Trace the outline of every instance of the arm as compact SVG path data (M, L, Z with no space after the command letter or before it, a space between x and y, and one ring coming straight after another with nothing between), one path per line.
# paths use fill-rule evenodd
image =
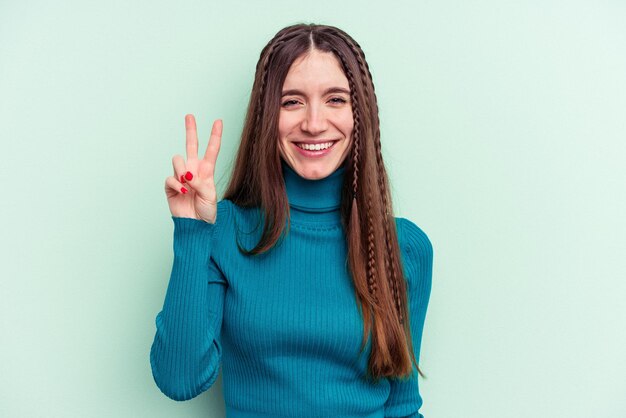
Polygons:
M175 400L185 400L193 398L213 385L219 373L221 357L221 347L219 336L222 321L223 303L227 282L211 257L214 245L217 225L191 218L173 217L174 225L174 260L169 283L162 310L156 317L156 332L150 353L150 361L154 379L161 392Z
M416 360L419 364L419 357L423 330L431 289L432 279L433 249L430 241L426 234L415 224L404 218L398 218L398 236L402 251L404 271L406 275L407 284L410 324L414 352ZM424 418L419 410L422 405L422 400L419 390L417 371L414 367L411 377L406 380L389 380L391 388L389 397L385 405L385 417Z

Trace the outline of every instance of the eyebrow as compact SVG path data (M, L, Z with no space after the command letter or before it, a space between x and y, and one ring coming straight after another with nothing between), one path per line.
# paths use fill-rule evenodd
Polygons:
M323 95L326 95L330 93L344 93L349 95L350 91L347 89L340 87L330 87L323 92ZM291 90L287 90L283 91L281 97L289 95L297 95L306 96L306 94L300 90L296 89L289 89Z

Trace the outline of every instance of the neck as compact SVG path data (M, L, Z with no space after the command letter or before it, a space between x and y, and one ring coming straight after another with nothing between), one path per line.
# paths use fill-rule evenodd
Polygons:
M345 167L341 166L328 176L322 179L314 180L306 179L302 177L281 159L282 170L288 199L290 207L291 221L299 222L302 221L307 222L336 223L340 222L340 209L343 183L345 171Z

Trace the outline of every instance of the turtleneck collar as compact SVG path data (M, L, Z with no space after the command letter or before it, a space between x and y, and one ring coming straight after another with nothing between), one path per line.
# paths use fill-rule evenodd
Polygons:
M332 223L336 224L340 222L340 210L342 189L345 171L343 164L327 177L317 180L311 180L303 178L295 171L281 158L281 163L290 209L292 221L319 222L327 224Z

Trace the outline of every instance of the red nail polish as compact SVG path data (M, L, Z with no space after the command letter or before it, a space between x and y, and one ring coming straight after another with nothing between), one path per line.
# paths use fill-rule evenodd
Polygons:
M187 189L184 187L182 187L181 190L182 193L185 194L187 193Z
M185 179L184 175L181 175L180 178L180 182L184 184L186 182Z
M192 173L188 171L185 175L185 177L187 181L191 181L193 178L193 177Z

